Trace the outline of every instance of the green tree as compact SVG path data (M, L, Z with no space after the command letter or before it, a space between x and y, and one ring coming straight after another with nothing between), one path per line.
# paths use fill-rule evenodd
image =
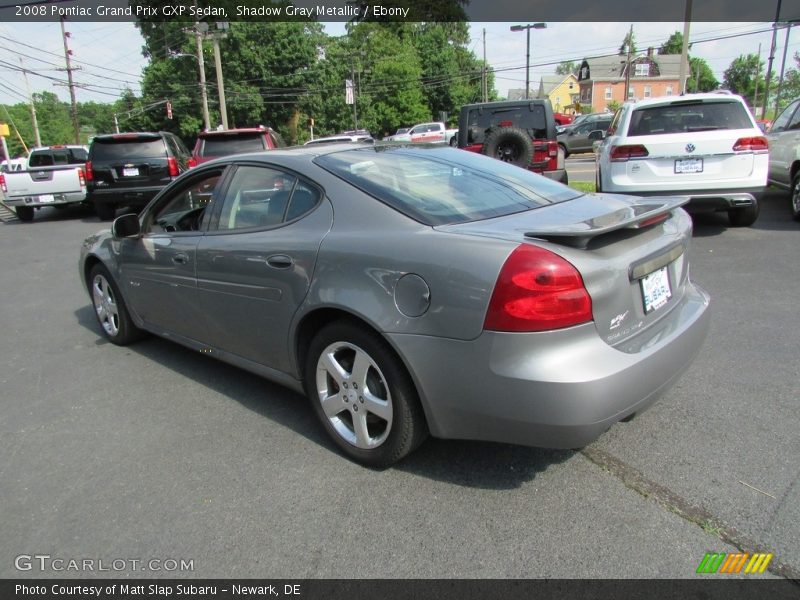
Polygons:
M677 54L681 54L682 52L683 36L681 32L676 31L658 48L658 54L664 55ZM689 47L691 47L690 43Z
M630 47L630 54L636 54L637 50L635 34L631 28L625 35L623 39L620 47L618 53L619 55L623 55L627 54Z
M689 57L690 71L687 83L687 91L694 92L707 92L715 90L719 87L719 82L716 78L711 68L704 59L697 57Z
M779 111L786 107L792 101L800 96L800 53L795 52L793 58L795 66L785 71L783 84L781 88L780 98L778 99L779 105ZM777 94L777 88L775 93Z
M563 61L556 66L555 73L558 75L562 75L566 76L570 74L577 75L580 68L580 64L573 61Z
M741 55L734 60L724 72L723 87L733 92L742 96L749 104L753 103L756 90L756 81L760 79L760 75L763 67L763 61L755 54L749 54L745 55ZM763 86L759 93L763 94Z

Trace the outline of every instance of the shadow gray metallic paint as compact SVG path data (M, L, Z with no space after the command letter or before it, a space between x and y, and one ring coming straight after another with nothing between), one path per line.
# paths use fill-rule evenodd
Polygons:
M188 294L162 298L160 310L175 312L175 331L149 326L127 283L122 286L137 325L301 391L303 366L298 363L298 332L304 319L322 309L332 309L361 320L381 334L399 355L416 385L431 434L437 437L479 439L547 447L576 447L588 443L615 422L645 408L673 383L699 350L708 329L710 298L690 281L686 257L691 238L691 221L681 208L674 208L665 222L642 230L627 229L607 234L588 249L525 236L549 215L561 214L567 222L589 221L636 204L636 198L597 194L512 215L468 223L435 227L420 224L349 184L312 162L314 156L344 150L340 147L281 150L214 161L203 166L241 161L271 164L298 172L325 191L321 204L304 218L277 229L224 235L198 232L194 277L180 283ZM483 330L487 309L501 267L520 243L533 243L568 259L579 271L592 298L594 321L565 329L533 333L506 333ZM671 251L678 257L667 265L673 294L667 307L643 314L638 280L632 279L631 266ZM80 273L86 285L87 261L102 261L116 280L125 282L126 267L120 268L119 249L142 240L114 240L107 231L87 239L81 251ZM420 316L409 316L397 308L396 283L411 272L428 284L403 287L401 304L428 307ZM264 266L264 258L277 252L294 257L292 269L278 276ZM461 151L441 149L443 156L457 160Z

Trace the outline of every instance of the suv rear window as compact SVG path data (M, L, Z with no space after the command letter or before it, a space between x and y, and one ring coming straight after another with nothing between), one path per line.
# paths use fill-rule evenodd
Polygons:
M201 151L201 156L208 157L217 157L249 152L255 152L263 150L267 148L264 138L264 133L254 133L250 134L224 135L211 136L204 138Z
M96 161L135 158L162 158L167 156L167 152L164 140L160 138L147 139L135 138L126 139L121 137L120 139L98 140L93 141L91 149L92 160Z
M81 148L65 148L63 149L51 149L39 151L33 151L29 159L29 165L31 168L85 163L87 159L87 152Z
M501 109L473 109L468 112L468 144L476 144L483 143L486 131L491 128L506 127L515 127L527 130L533 139L547 138L547 126L545 108L540 104L535 104L531 107L526 103L525 105Z
M434 149L416 149L397 147L380 147L339 151L316 158L315 162L341 178L404 214L427 225L442 225L473 221L508 215L575 198L582 195L567 187L518 167L471 153L448 148Z
M704 131L723 129L746 129L754 127L745 108L740 102L726 101L698 101L686 100L663 106L646 107L632 110L628 136L637 136Z

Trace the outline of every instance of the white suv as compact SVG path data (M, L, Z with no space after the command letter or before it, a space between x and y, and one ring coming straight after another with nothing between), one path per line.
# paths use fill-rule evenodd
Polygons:
M767 185L768 159L768 143L741 97L729 94L707 93L656 98L625 104L616 114L607 132L593 132L590 137L602 140L597 151L597 191L639 195L686 195L692 198L686 208L691 211L727 211L732 226L750 226L756 219L759 211L758 200Z

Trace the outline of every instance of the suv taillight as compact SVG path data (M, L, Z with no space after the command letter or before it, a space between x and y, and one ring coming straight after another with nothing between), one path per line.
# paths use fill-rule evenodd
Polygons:
M524 244L517 247L506 260L497 279L484 323L484 330L519 332L545 331L581 324L592 320L592 303L579 272L571 263L554 253L539 247Z
M197 159L194 157L190 157L187 161L187 166L190 168L197 167L198 163Z
M768 142L766 138L762 136L758 136L754 137L749 137L739 138L734 144L732 149L737 152L746 151L762 153L768 151Z
M78 171L79 183L81 187L85 187L86 185L86 180L84 170L83 168L79 168Z
M179 175L179 170L177 160L175 157L168 157L168 169L170 177L175 177Z
M638 145L624 145L612 147L610 153L610 160L613 162L623 162L633 158L649 157L649 153L645 146L637 144Z
M8 191L6 182L4 174L0 174L0 188L4 193Z
M547 149L548 157L548 169L546 170L553 171L558 169L558 157L559 149L557 141L548 141Z
M93 172L92 163L91 161L87 161L84 166L85 172L85 177L86 181L93 181Z

